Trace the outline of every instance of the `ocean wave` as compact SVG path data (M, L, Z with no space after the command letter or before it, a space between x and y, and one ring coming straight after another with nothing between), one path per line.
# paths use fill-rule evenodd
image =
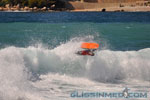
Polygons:
M97 81L104 82L109 82L117 80L121 80L131 78L142 80L149 80L150 72L150 48L140 49L142 50L136 51L120 51L102 50L96 51L96 55L94 57L88 56L80 56L75 54L75 53L78 49L79 51L80 43L76 42L77 43L69 42L68 43L62 44L59 46L51 50L40 47L33 47L33 46L25 48L11 47L6 48L0 50L1 67L4 68L9 71L10 69L14 70L18 70L18 72L22 75L17 75L17 79L20 76L25 76L23 73L25 69L32 73L32 75L37 76L41 75L42 74L53 73L68 74L74 76L86 77Z
M52 49L47 49L40 46L41 47L37 47L31 46L26 48L12 47L8 47L0 50L0 81L1 79L0 86L1 84L0 93L0 97L8 100L13 100L11 99L18 100L16 98L25 100L29 98L33 98L33 96L36 96L38 100L38 98L42 99L42 95L41 97L40 94L34 93L35 89L33 88L31 83L37 80L40 80L40 76L42 75L53 74L68 75L72 77L81 77L99 82L106 82L110 83L112 82L114 83L118 81L122 81L130 79L138 80L143 81L150 81L150 77L149 79L150 73L150 48L140 49L142 50L136 51L112 51L107 49L105 50L100 50L96 51L96 55L94 56L80 56L75 54L76 51L80 49L80 45L83 41L78 42L72 41L70 41L66 43L63 43L57 47L56 47Z

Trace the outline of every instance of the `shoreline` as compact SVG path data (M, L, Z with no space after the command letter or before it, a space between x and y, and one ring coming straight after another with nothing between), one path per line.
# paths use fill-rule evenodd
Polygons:
M0 7L0 12L150 12L150 6L140 6L132 7L128 6L128 7L126 6L124 7L112 7L98 8L94 9L96 8L90 9L82 9L68 10L60 10L62 11L56 10L52 10L40 8L35 8L37 9L31 8L26 9L20 8L21 9L8 8L4 8Z
M150 12L150 6L133 6L135 7L130 6L126 6L122 7L114 6L115 7L112 6L110 7L104 7L92 9L80 9L70 10L73 12L88 12L92 11L105 12Z

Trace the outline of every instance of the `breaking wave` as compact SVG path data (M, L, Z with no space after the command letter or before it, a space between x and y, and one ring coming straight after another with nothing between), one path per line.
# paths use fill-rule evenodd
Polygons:
M45 75L49 73L54 74L58 73L59 74L65 74L74 77L83 77L100 82L114 82L128 79L132 79L148 81L150 80L149 75L150 77L150 48L140 49L142 50L136 51L112 51L107 49L103 50L100 50L96 51L96 55L94 57L88 56L80 56L75 54L76 51L79 50L80 45L82 41L70 41L68 42L60 45L52 49L47 49L41 46L37 47L31 46L26 48L10 47L5 48L0 50L0 81L1 79L0 86L1 84L0 92L0 96L2 100L4 99L1 97L7 97L7 100L9 100L19 94L20 94L20 96L24 95L28 95L24 97L27 97L32 98L32 95L29 94L35 90L33 89L32 91L25 93L31 86L27 83L41 78L38 77L41 75ZM5 96L4 92L5 93L9 94L9 96ZM40 100L42 96L36 97ZM23 95L22 92L16 92L19 91L24 91Z

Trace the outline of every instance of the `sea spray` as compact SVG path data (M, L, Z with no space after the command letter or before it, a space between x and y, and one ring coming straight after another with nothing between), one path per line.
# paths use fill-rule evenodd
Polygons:
M10 47L3 49L0 50L0 64L1 70L0 68L1 83L0 81L1 86L0 91L1 95L0 95L2 99L7 100L5 99L10 100L10 98L14 98L14 100L19 99L19 98L26 99L30 98L29 100L35 96L39 98L41 98L36 95L45 95L35 91L38 91L38 88L34 88L36 83L42 81L41 75L54 74L66 75L72 77L74 80L74 77L84 78L92 80L94 80L97 82L111 83L115 83L118 81L130 80L149 81L150 72L150 65L149 61L150 57L149 55L150 49L148 48L137 51L119 51L103 50L99 50L97 51L95 56L94 57L88 56L80 56L75 54L74 51L76 48L69 49L65 51L63 50L67 46L76 45L71 42L72 43L61 44L59 48L59 45L57 48L51 49L47 49L40 47L41 48L32 47L22 48L14 47ZM58 48L60 49L61 48L62 55L58 55L56 52ZM38 78L34 78L37 80L32 81L31 77L40 77ZM51 91L55 91L52 87ZM32 95L29 93L32 92Z
M82 77L86 77L90 79L93 79L100 82L112 82L117 80L121 80L131 78L141 80L149 80L150 72L149 74L150 69L150 65L149 61L150 57L149 55L150 50L149 48L140 50L138 51L119 51L103 50L99 50L95 52L97 54L93 57L89 56L80 56L75 54L75 51L79 48L74 46L75 45L80 45L77 43L69 42L65 44L62 44L59 46L55 48L50 50L48 49L31 47L25 48L20 48L12 47L6 48L1 50L1 52L10 52L5 54L7 57L1 55L2 63L1 65L4 65L6 61L7 62L7 66L11 67L11 69L14 63L18 65L19 64L20 64L19 68L22 68L22 72L25 68L26 69L34 75L37 76L42 75L40 74L55 73L65 74ZM15 56L13 55L19 52L19 55ZM23 77L25 77L23 73L22 73L21 73ZM70 47L69 50L65 48ZM16 60L17 59L19 59L14 61L14 56ZM15 50L13 52L12 48Z

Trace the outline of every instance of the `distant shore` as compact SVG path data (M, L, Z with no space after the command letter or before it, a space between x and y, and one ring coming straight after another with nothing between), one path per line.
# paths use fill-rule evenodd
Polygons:
M23 8L19 8L15 7L14 9L14 7L10 8L12 7L7 8L3 7L0 7L0 11L3 12L3 11L6 12L57 12L61 11L76 12L91 12L93 11L106 12L104 11L109 12L150 12L150 6L137 6L133 7L129 6L124 6L126 7L110 7L100 8L86 9L80 9L68 10L64 9L60 10L52 10L48 8L45 7L41 8L34 7L34 8L25 7Z
M81 12L84 11L82 12L91 11L97 11L106 12L104 11L109 12L150 12L150 7L146 7L142 6L144 7L108 7L96 9L81 9L77 10L79 9L73 10L71 11L74 12Z
M50 10L52 9L44 7L42 8L32 7L34 8L27 7L23 7L23 8L15 6L13 7L0 7L0 11L3 11L8 12L6 11L11 12L37 12L41 11L42 12L47 11L51 12L55 10Z

